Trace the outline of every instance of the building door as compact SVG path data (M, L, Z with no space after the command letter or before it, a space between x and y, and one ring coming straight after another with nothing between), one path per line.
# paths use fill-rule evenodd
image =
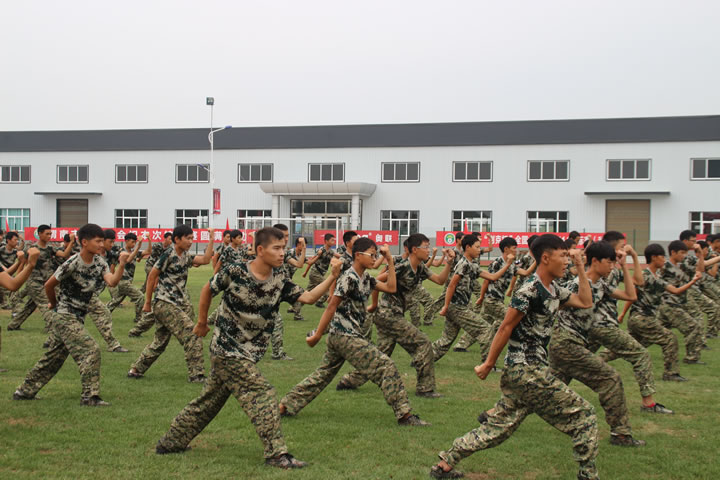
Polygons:
M622 232L626 234L627 240L640 254L648 244L650 240L650 200L606 200L606 220L605 231L614 230Z
M65 228L72 227L80 227L88 223L88 199L57 199L57 226Z

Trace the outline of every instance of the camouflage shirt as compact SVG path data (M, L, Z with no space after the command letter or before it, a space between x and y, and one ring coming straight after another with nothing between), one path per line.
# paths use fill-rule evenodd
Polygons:
M657 310L661 304L661 300L668 282L661 278L659 270L655 275L647 268L643 270L644 284L640 287L636 287L637 295L637 300L631 306L630 313L638 313L647 316L655 316Z
M585 309L570 308L562 309L558 312L558 321L552 336L558 334L564 339L569 339L584 346L589 345L589 330L596 324L596 320L599 315L597 310L599 302L605 297L611 295L613 291L604 279L600 278L595 284L588 279L590 284L593 302L593 307ZM573 281L566 285L567 289L572 293L578 293L579 289L579 277L576 277Z
M349 253L347 249L343 246L341 252L339 248L337 253L340 253L340 260L342 263L341 269L341 273L343 273L352 267L354 259L351 253Z
M145 266L145 271L147 275L152 269L154 265L161 256L166 249L164 248L162 243L153 243L152 245L150 254L146 261ZM168 248L172 248L169 245Z
M559 285L557 281L552 282L550 291L544 286L537 275L533 273L522 287L517 290L512 299L510 306L525 315L513 330L508 343L505 365L547 365L547 347L556 315L561 305L567 302L571 295L570 290Z
M455 291L451 300L451 304L462 307L466 307L470 302L473 291L473 284L480 276L482 269L479 264L471 261L463 256L455 265L452 276L459 275L460 279L456 287Z
M14 249L10 251L7 250L7 246L7 244L0 245L0 266L6 268L10 268L14 264L17 259L17 250Z
M619 326L618 319L617 300L609 296L605 296L596 304L596 311L598 315L596 321L596 326L602 328L610 328ZM615 291L621 282L624 282L624 275L622 270L617 268L613 268L610 274L605 279L611 291Z
M527 270L532 266L534 262L534 258L531 253L525 252L515 261L516 267L516 276L517 274L517 269ZM528 278L523 276L518 275L518 279L516 281L515 288L519 288Z
M122 280L129 281L133 282L136 267L135 263L140 262L141 260L141 256L138 251L138 254L133 262L126 262L122 276ZM127 253L132 255L132 251L128 251L127 250L120 248L115 256L113 256L113 264L117 266L119 263L119 256L123 251L127 251Z
M155 300L162 300L175 305L184 305L186 302L185 295L185 291L188 273L188 269L192 267L194 256L184 252L179 256L175 248L168 248L161 256L153 267L159 269L159 275L157 287L155 293Z
M334 253L332 249L326 249L324 247L319 250L315 253L318 255L318 259L317 259L312 266L317 272L323 275L327 272L331 260L334 256Z
M268 279L261 281L256 278L249 269L249 263L233 263L224 265L210 281L210 293L214 296L223 291L223 296L210 347L211 354L222 357L241 358L257 363L264 355L274 327L274 313L283 301L293 305L305 290L290 281L280 268L273 269L272 274Z
M452 272L454 271L455 267L460 260L460 259L464 258L464 252L455 246L454 251L455 255L453 259L446 258L446 262L450 264L450 269L451 273L445 283L445 288L449 285L452 279Z
M408 258L395 264L396 282L397 288L395 293L383 293L383 294L378 306L390 309L395 314L403 315L409 304L414 290L426 279L430 277L432 273L424 263L420 262L414 272Z
M575 268L574 263L570 260L566 268L564 275L561 279L558 279L558 282L562 285L568 285L573 282L577 275L572 273L572 268Z
M58 252L63 250L49 244L44 249L38 244L33 245L33 247L38 248L40 252L35 268L31 273L28 282L40 283L44 284L53 274L56 268L54 260L56 257ZM25 252L27 255L27 250Z
M512 279L517 273L518 266L514 261L503 275L496 281L490 283L487 289L487 296L496 299L500 301L504 301L505 295L512 281ZM490 264L488 268L488 272L493 274L499 271L504 267L506 263L505 259L501 256L499 257Z
M330 323L328 332L332 334L360 337L364 337L363 326L365 322L367 301L377 284L377 280L366 271L361 278L354 268L350 268L338 278L334 295L342 299Z
M59 281L59 296L57 306L57 313L69 313L82 317L86 315L89 303L93 295L100 289L101 284L105 286L104 275L109 273L109 266L103 257L99 255L94 255L92 263L86 264L79 254L75 254L60 266L54 274L55 278Z
M297 268L288 261L291 259L298 260L295 247L285 251L283 263L283 267L282 268L284 273L288 279L292 279L297 269Z
M661 278L669 284L678 287L682 286L688 283L690 280L685 273L679 266L672 263L667 259L663 268L660 272ZM687 296L686 291L679 295L671 294L670 292L664 291L662 295L662 301L667 304L674 307L684 307L687 302Z
M688 252L683 262L679 266L684 273L691 279L695 274L697 267L698 260L697 256L693 253ZM692 289L700 289L697 283L690 287Z
M348 249L347 248L345 245L341 245L336 249L336 253L341 256L346 253L348 253Z
M231 246L229 246L223 250L218 259L218 262L222 263L223 266L233 263L238 263L246 261L242 254L241 250L238 247L237 249Z

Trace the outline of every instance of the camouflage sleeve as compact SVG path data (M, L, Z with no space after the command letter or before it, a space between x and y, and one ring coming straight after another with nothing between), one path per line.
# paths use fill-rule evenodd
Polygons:
M103 277L110 272L109 266L106 260L100 256L96 256L100 265L101 265L102 273ZM64 262L67 263L69 262Z
M369 279L371 290L375 290L377 286L378 282L376 278L372 276L371 275Z
M468 275L475 264L465 261L460 261L455 267L453 271L454 275L464 276Z
M499 259L497 259L491 263L488 268L488 272L491 273L495 273L501 269Z
M295 303L298 299L305 291L303 288L293 283L292 281L288 280L283 285L281 296L281 300L291 305Z
M663 290L666 289L669 284L670 283L666 280L658 276L653 278L653 281L659 285Z
M429 278L433 273L425 264L421 262L418 266L417 275L420 281L422 281Z
M223 267L211 278L209 283L210 287L211 295L214 296L228 288L229 284L230 286L231 274L230 269L232 268L231 264Z
M67 278L73 271L76 264L74 261L66 261L60 265L57 269L54 274L55 278L60 282Z
M534 290L531 283L528 283L516 291L511 300L510 307L515 309L519 311L524 314L527 314L530 308L530 301Z
M334 296L342 297L342 298L346 297L348 292L351 290L353 282L351 276L347 274L340 276L337 282L334 292Z
M156 268L162 272L167 268L168 262L170 256L170 252L169 251L165 251L155 263L153 267L154 268Z
M570 298L573 293L570 289L556 285L555 285L560 302L561 305L567 302Z

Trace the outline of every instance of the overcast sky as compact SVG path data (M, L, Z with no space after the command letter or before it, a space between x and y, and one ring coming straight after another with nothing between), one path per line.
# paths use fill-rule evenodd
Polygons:
M205 96L215 96L215 124L241 126L440 122L720 114L720 43L718 35L720 1L554 0L475 1L344 1L284 0L240 1L127 0L118 2L69 0L3 1L0 10L0 130L29 130L200 127L209 126L209 107L205 106Z

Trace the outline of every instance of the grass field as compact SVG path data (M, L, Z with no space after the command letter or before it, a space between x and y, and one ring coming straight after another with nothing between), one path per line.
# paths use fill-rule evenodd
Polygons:
M369 383L355 392L335 391L335 382L295 418L283 419L283 431L292 454L311 464L301 471L283 471L264 466L260 440L237 402L232 397L214 421L192 443L193 450L181 455L158 456L154 452L155 444L177 413L202 390L200 385L188 383L182 349L175 339L141 381L125 378L130 365L152 337L152 331L139 338L127 338L134 310L128 303L114 313L114 335L132 352L125 354L108 353L92 322L85 323L102 348L102 397L113 404L108 408L88 408L79 406L80 382L76 365L70 358L55 378L38 395L43 400L26 402L11 401L12 393L43 352L42 318L35 313L19 331L4 331L0 365L10 371L0 374L0 479L55 478L79 479L184 478L403 479L426 478L438 452L449 447L454 439L477 426L475 418L480 411L491 407L499 396L497 372L481 383L471 369L479 362L477 345L468 353L451 352L436 365L438 389L445 397L431 401L414 397L415 377L408 354L398 347L393 356L403 376L415 412L433 424L427 428L400 428L376 385ZM620 360L613 363L623 376L635 436L649 443L642 449L626 449L608 445L609 431L595 394L578 382L571 386L596 407L600 425L599 471L603 479L719 479L720 402L716 401L719 389L720 341L702 355L708 366L688 366L681 363L681 373L691 379L683 384L661 382L662 359L659 347L651 347L658 388L657 400L677 411L672 417L641 414L638 388L628 364ZM576 465L572 459L570 439L532 415L507 442L496 448L475 454L459 464L469 479L575 479ZM285 322L285 348L295 361L272 361L269 352L259 366L280 397L317 366L324 352L324 342L311 350L304 342L305 333L316 326L322 310L312 306L304 306L305 322L294 322L284 303L281 308ZM196 304L200 289L210 274L208 266L190 273L191 294ZM440 336L443 321L438 317L433 327L423 327L432 340ZM8 311L0 311L3 330L9 320ZM441 288L426 282L428 289L437 297ZM140 285L144 274L140 266L135 284ZM307 282L297 274L295 279L303 285ZM204 345L207 360L208 336Z

